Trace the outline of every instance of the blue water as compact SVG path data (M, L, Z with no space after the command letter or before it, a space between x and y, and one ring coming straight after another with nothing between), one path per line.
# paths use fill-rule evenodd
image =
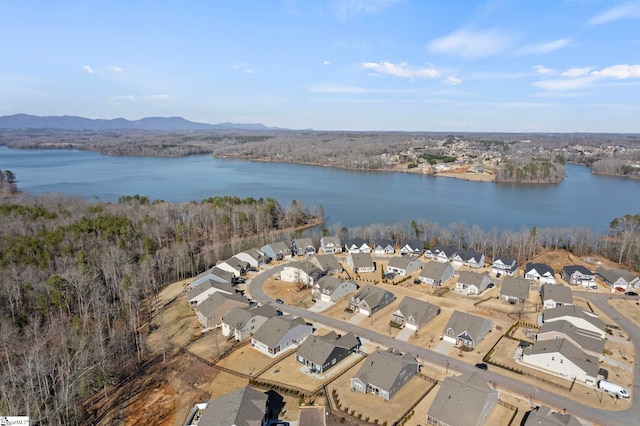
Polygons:
M640 181L592 174L588 168L567 164L568 177L558 184L546 185L475 182L443 177L422 176L417 174L352 171L304 165L250 162L242 160L218 159L205 155L182 158L111 157L91 152L64 150L17 150L0 147L0 169L15 172L19 189L36 194L55 192L81 196L89 200L116 201L120 196L137 194L173 202L196 201L218 195L236 195L240 197L275 198L284 206L294 199L308 205L321 205L326 213L328 224L339 224L351 227L382 223L388 225L415 220L423 220L440 224L463 223L489 229L493 227L517 230L527 227L564 227L589 225L594 231L604 232L613 218L640 212Z

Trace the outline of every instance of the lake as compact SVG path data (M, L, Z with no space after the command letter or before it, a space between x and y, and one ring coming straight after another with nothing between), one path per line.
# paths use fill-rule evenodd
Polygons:
M592 174L587 167L567 164L568 177L558 184L547 185L481 182L405 173L351 171L304 165L254 162L231 159L217 159L207 154L182 158L112 157L90 152L67 150L18 150L0 147L0 169L14 172L18 180L18 189L36 194L57 192L80 196L89 200L116 201L120 196L137 194L173 202L197 201L217 195L236 195L240 197L275 198L284 206L294 199L308 205L322 205L327 216L327 224L340 224L351 227L362 226L378 223L390 224L423 220L440 224L463 223L489 229L493 227L518 230L524 227L567 227L589 225L594 231L605 232L612 218L640 213L640 181Z

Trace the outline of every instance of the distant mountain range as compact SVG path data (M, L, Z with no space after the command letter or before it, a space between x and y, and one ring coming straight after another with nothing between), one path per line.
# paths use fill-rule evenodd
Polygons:
M111 119L92 119L75 116L37 116L25 114L17 114L0 117L0 129L43 129L80 130L126 130L167 131L229 130L252 130L256 131L279 130L287 130L282 128L264 126L263 124L247 124L226 122L218 124L212 124L192 122L181 117L149 117L134 121L121 118Z

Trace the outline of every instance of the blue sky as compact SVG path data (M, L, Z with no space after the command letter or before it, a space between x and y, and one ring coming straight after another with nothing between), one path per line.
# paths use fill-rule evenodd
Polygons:
M355 130L534 132L640 132L640 1L588 0L503 0L488 1L390 0L93 0L0 0L0 114L76 115L94 118L140 118L154 116L181 116L189 120L211 123L230 121L300 129Z

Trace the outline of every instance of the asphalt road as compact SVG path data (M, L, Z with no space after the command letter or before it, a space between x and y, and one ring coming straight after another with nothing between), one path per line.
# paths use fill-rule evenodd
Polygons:
M250 285L250 296L260 303L269 304L286 313L302 317L309 321L347 332L352 332L358 336L387 347L391 347L403 352L415 355L420 361L438 365L448 370L450 375L454 372L460 373L479 372L474 366L457 359L378 333L354 324L285 304L277 304L263 292L263 286L266 279L282 270L285 265L278 265L256 275ZM634 387L632 391L632 404L629 409L622 411L608 411L578 402L538 387L528 382L516 380L502 375L491 369L480 373L489 381L495 382L498 387L523 396L530 396L534 403L562 409L579 417L599 425L622 426L640 424L640 398L634 398L640 390L640 367L637 356L634 368ZM585 297L595 304L629 334L637 352L640 341L640 329L607 304L607 300L612 296L606 294L586 293Z

